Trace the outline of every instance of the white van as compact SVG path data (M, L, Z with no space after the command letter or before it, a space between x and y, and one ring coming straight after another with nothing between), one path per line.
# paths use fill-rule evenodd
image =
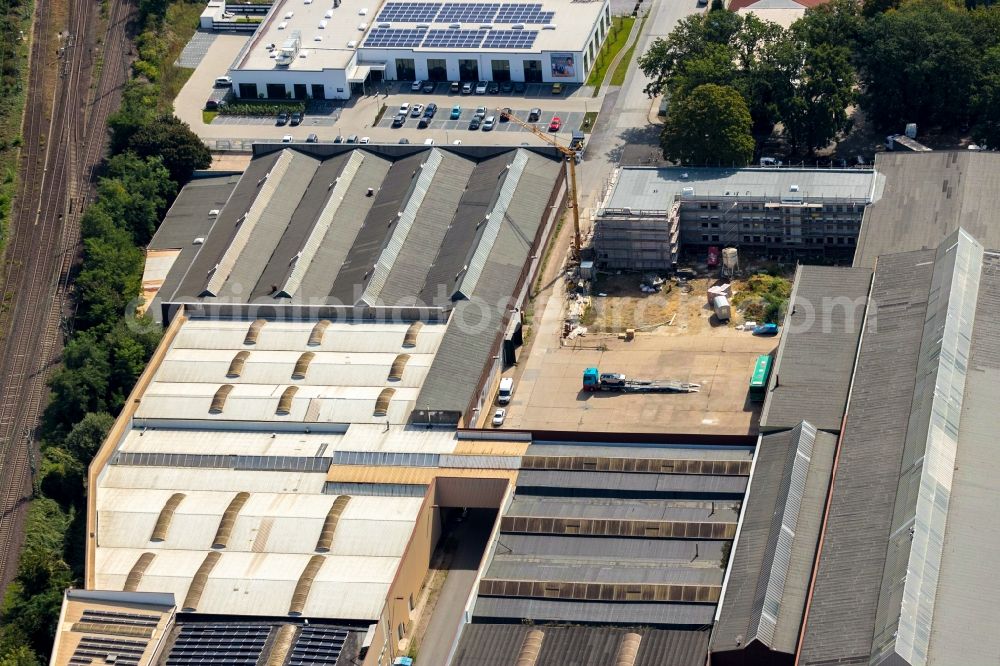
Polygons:
M499 387L497 402L500 404L508 404L511 399L514 387L513 378L507 377L501 379Z

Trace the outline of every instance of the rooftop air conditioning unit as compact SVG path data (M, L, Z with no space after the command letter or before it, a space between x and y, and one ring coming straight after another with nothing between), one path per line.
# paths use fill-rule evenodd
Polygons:
M294 14L294 12L292 11L288 11L284 16L285 19L289 19L293 18Z
M512 31L513 30L524 30L525 27L524 24L516 24L511 26Z
M211 209L207 214L211 217L216 217L219 215L220 211L219 209Z
M794 184L790 186L790 192L798 192L799 190L799 186L796 184Z
M421 23L416 26L419 29L429 29L430 25L426 23Z
M298 57L301 58L305 58L309 55L309 51L307 50L303 50L299 52Z
M358 25L358 29L359 31L363 31L367 29L368 25L366 22L363 22Z
M322 41L322 36L320 35L315 35L313 39L313 41L318 42Z
M359 15L364 16L366 16L368 12L368 9L366 8L360 8L359 11Z
M279 23L277 27L280 30L284 30L287 26L287 22L283 21L284 22Z
M321 29L325 29L327 25L327 21L325 20L321 20L318 24L318 28Z
M479 26L480 31L481 30L489 30L493 28L493 26L488 24L483 24Z
M193 239L192 243L195 245L200 245L204 244L206 238L202 237L197 237Z
M543 31L544 30L555 30L557 26L555 25L557 24L546 24L542 26Z
M333 17L333 10L331 9L332 10L327 10L324 15L325 19L329 19Z
M453 23L448 26L450 30L451 29L459 29L461 28L461 24L459 23Z
M347 47L353 49L357 47L357 42L356 40L352 40L347 42Z

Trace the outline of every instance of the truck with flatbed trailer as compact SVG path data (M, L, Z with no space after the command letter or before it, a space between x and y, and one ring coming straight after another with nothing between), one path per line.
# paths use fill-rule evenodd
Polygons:
M629 393L690 393L697 392L700 388L699 384L668 379L651 380L639 379L631 379L621 373L603 373L596 367L585 368L583 375L583 390L588 392L605 391Z

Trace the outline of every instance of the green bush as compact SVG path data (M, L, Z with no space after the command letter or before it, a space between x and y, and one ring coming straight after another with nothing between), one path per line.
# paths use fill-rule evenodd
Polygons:
M243 116L275 116L283 112L288 113L305 111L305 102L296 100L284 102L269 100L264 102L241 102L225 106L220 109L220 114L224 115Z

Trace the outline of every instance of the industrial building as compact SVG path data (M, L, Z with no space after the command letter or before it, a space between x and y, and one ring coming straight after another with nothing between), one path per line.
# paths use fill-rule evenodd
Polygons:
M848 259L853 255L865 207L879 196L882 178L872 169L828 169L750 168L737 169L664 167L618 167L599 206L593 211L594 247L598 264L610 269L661 270L675 266L682 249L730 245L759 254Z
M373 3L368 0L277 0L229 69L236 94L243 99L346 99L355 93L363 93L380 80L495 81L585 83L611 26L609 0L546 0L542 2L435 2L400 0Z

